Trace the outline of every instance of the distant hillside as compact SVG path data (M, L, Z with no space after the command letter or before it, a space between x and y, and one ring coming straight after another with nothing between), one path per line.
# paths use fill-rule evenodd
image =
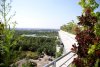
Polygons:
M25 30L30 31L43 32L57 32L61 29L44 29L40 28L42 29L38 28L16 28L16 30Z

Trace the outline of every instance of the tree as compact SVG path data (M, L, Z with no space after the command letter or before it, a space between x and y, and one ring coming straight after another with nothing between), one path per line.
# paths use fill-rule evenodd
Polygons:
M74 30L77 26L76 22L75 24L74 21L68 23L67 24L60 27L61 30L71 33L75 34L75 31Z
M79 5L83 8L83 12L85 12L87 9L84 8L91 8L91 12L95 13L94 12L94 10L99 7L99 4L94 0L80 0Z
M66 29L66 25L65 24L59 28L62 30L67 31Z
M3 67L4 66L5 67L9 67L9 66L11 63L11 58L13 58L13 56L15 53L13 49L17 42L19 38L19 37L15 39L14 38L15 27L16 23L15 22L11 22L12 17L15 15L16 14L14 14L10 16L9 15L9 14L11 10L11 0L0 0L0 6L1 4L0 9L0 17L2 21L2 24L0 21L0 29L1 27L0 32L2 29L2 34L1 32L0 36L3 36L3 39L0 40L0 56L1 54L0 58L0 62L1 60L0 65ZM10 24L12 23L13 24L13 28L11 30Z

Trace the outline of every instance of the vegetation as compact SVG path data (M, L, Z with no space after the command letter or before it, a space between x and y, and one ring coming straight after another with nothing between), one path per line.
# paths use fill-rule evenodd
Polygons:
M57 58L61 56L62 56L63 52L63 47L61 47L59 52L56 52L56 56Z
M78 43L77 45L79 46L73 45L72 51L76 52L78 56L78 57L73 60L73 67L100 67L100 34L99 36L100 32L100 26L99 22L100 24L99 20L100 20L98 17L100 17L100 13L98 16L96 12L95 14L94 11L98 6L98 5L95 0L82 0L78 3L83 7L83 13L82 15L78 17L79 21L78 25L82 26L84 28L81 30L78 28L77 27L76 34L76 39Z
M21 50L24 51L31 51L36 52L36 51L40 54L44 52L45 53L48 55L53 56L55 56L56 48L56 43L55 42L56 38L52 38L40 37L23 37L18 43L15 48L17 51L19 47L20 48L21 46Z
M56 41L57 31L53 30L48 30L40 32L39 31L27 30L17 30L15 29L16 23L17 22L11 22L12 20L11 21L12 17L16 14L14 14L10 16L9 15L9 14L11 10L11 1L9 0L0 0L0 17L2 21L0 21L0 67L11 67L9 66L20 60L25 58L30 59L38 59L38 57L39 57L44 53L51 56L55 57L56 48L56 44L55 41ZM36 36L41 36L41 37L33 37L22 36L23 34L26 35L36 34ZM30 66L28 67L32 67L31 63L26 63L28 64L23 65L24 67L28 65ZM12 23L13 27L11 28L10 24L11 25ZM33 66L36 65L35 62ZM43 36L45 36L47 37L42 37ZM15 67L17 67L16 64Z
M22 64L22 67L36 67L38 65L36 63L27 61L25 64Z
M43 36L54 37L58 36L58 31L57 33L58 29L27 29L29 30L25 29L24 30L19 28L20 29L16 29L15 32L16 37L17 36L22 35L30 35L41 36L39 37Z
M75 34L75 28L79 27L78 26L77 24L72 21L72 22L67 23L66 25L63 25L59 28L62 30L70 33Z
M10 16L9 15L11 8L11 0L10 2L6 0L0 0L1 7L0 8L0 17L2 20L2 22L0 22L0 67L9 67L9 65L14 61L11 61L11 57L12 58L16 57L16 51L13 50L14 47L19 39L19 37L15 39L14 38L13 39L14 35L15 30L14 32L15 26L16 23L14 22L12 22L11 21L12 17L16 14L14 14ZM13 27L11 31L10 24L12 23L13 25Z

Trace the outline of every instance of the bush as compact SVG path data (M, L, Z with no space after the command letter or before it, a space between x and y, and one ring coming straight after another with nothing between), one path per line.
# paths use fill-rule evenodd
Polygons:
M92 15L91 8L85 8L86 11L85 11L84 15L79 16L78 18L80 22L78 24L84 27L84 29L82 30L77 30L76 33L77 31L76 37L75 37L78 43L76 44L79 46L73 45L73 46L72 50L76 52L78 56L77 58L74 58L73 63L74 63L76 67L97 67L95 66L99 67L100 66L99 62L100 64L100 36L95 35L98 34L94 32L96 31L94 28L97 22L98 21L97 16Z
M39 56L37 52L27 51L21 51L19 55L19 59L27 58L28 59L38 59Z
M38 59L38 57L39 57L37 52L35 52L27 51L26 54L26 58L33 59Z
M27 61L27 63L23 64L22 63L22 67L37 67L37 64L35 62L31 62Z

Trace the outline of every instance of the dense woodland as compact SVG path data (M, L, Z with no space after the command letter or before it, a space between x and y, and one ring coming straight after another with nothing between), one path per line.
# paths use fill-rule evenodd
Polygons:
M56 43L55 42L57 38L56 36L58 36L57 32L55 31L55 32L53 31L53 32L29 32L27 30L26 31L24 30L25 31L17 30L16 32L17 32L16 35L21 36L19 34L21 34L22 35L23 32L25 34L24 32L30 33L29 34L33 34L33 33L36 34L36 37L31 37L31 36L22 36L19 42L18 42L18 44L16 45L16 48L14 48L18 50L18 48L20 48L21 47L21 50L23 50L23 51L33 51L33 52L36 52L36 51L41 54L42 52L46 53L47 55L55 56L55 52L56 52ZM43 36L45 35L49 37L42 37ZM38 37L39 35L41 35L41 37ZM21 31L21 33L17 31ZM19 33L18 35L17 33ZM51 35L52 37L50 37ZM41 34L41 33L43 33Z

